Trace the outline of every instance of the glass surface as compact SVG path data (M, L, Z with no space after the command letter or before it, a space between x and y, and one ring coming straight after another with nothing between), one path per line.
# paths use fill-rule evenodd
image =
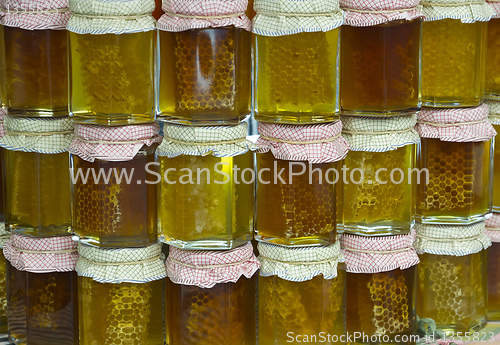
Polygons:
M487 249L488 253L487 272L488 288L487 311L487 317L488 321L500 321L500 243L496 242L493 242L491 247Z
M486 53L487 51L486 66L485 95L487 99L491 99L500 100L500 18L493 18L488 22L487 35L487 46Z
M500 136L498 135L493 138L494 146L493 172L492 173L493 177L493 181L492 204L492 212L500 212ZM500 134L500 125L493 125L494 129Z

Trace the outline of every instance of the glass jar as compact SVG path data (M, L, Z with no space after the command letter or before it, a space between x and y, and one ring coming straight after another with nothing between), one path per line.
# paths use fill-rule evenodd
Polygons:
M233 26L221 27L193 28L189 30L172 32L162 30L160 18L159 26L160 48L159 99L158 120L194 125L212 125L216 124L233 125L237 124L246 118L250 113L251 85L251 33L244 29Z
M164 129L165 138L157 151L159 157L161 178L160 186L159 219L161 240L170 245L188 249L231 249L247 242L252 238L253 222L254 188L253 153L249 150L254 149L252 142L246 140L247 124L243 123L235 127L193 127L165 124ZM235 144L224 144L224 140L239 141Z
M485 220L485 234L492 242L491 247L488 248L487 269L488 292L487 307L487 318L488 322L493 321L500 321L500 257L500 213L492 213L490 218Z
M5 244L10 237L10 232L5 230L6 229L1 229L0 232L0 333L8 333L8 311L7 288L7 261L3 253L3 248Z
M79 244L78 249L80 256L77 264L80 328L80 345L109 344L164 344L163 322L164 302L164 279L166 275L163 259L160 257L161 247L158 243L145 248L128 248L123 250L117 249L110 251Z
M165 313L166 321L166 340L169 345L197 345L201 342L206 345L225 344L256 345L256 317L257 307L256 302L257 276L253 274L258 270L259 263L253 254L253 247L249 243L241 247L228 251L187 251L172 247L166 263L167 268ZM200 269L187 267L188 264L200 267ZM210 269L211 274L205 274L207 265ZM220 265L228 265L224 267L216 267Z
M500 99L500 18L493 18L488 22L487 35L487 43L486 70L485 91L487 99Z
M4 25L1 25L1 19L0 21L0 113L4 114L3 113L7 105L6 86L6 80L5 73L6 75L5 62L5 44L4 29Z
M418 18L410 21L405 19L389 21L375 26L354 26L346 25L342 27L341 36L341 75L340 84L341 96L340 100L342 114L351 115L401 115L405 113L413 113L420 108L420 66L421 34L422 20Z
M493 140L494 144L493 150L494 154L493 161L493 169L492 176L493 174L492 203L492 212L500 212L500 145L500 136L495 136ZM489 105L489 113L488 118L490 122L495 130L497 134L500 133L500 101L492 100L488 100L484 102Z

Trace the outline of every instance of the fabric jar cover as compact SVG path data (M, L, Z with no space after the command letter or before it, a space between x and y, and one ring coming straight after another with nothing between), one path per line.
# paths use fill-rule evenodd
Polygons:
M490 218L486 219L485 222L485 232L484 232L487 237L490 238L492 242L500 242L500 214L498 213L492 213Z
M465 108L425 108L419 113L416 128L421 138L436 138L442 141L455 142L477 142L488 141L497 134L490 122L487 120L489 112L487 104L483 104L477 107Z
M157 122L149 124L122 126L102 126L75 124L75 136L69 148L69 152L87 161L92 162L96 159L111 161L125 161L132 160L144 145L149 146L161 142L162 138L158 135L159 131L159 126Z
M279 246L262 242L258 242L259 260L261 264L260 271L260 276L277 276L282 279L297 282L301 282L313 279L315 276L322 275L324 279L334 279L337 275L337 267L339 262L344 262L340 249L340 244L337 240L336 244L324 246L296 247Z
M70 17L70 13L68 10L68 0L2 0L2 4L3 12L2 25L19 28L27 30L64 30Z
M0 222L0 249L2 249L5 245L5 243L9 240L11 236L11 232L5 227L5 222Z
M491 18L500 18L500 2L487 2L488 5L492 8L495 13L493 17Z
M417 231L417 236L414 245L418 254L428 253L438 255L463 256L479 252L484 249L488 248L491 244L491 240L484 234L485 230L485 222L479 222L469 225L449 225L416 223L415 228Z
M76 270L79 276L89 277L98 282L103 283L110 283L117 284L126 282L129 283L145 283L165 278L166 274L164 259L161 249L161 244L156 243L147 247L139 248L129 248L109 249L99 248L80 243L78 243L78 251L80 256L76 265Z
M347 272L354 273L377 273L391 271L397 269L403 270L411 267L419 263L419 258L413 247L413 243L415 238L415 230L412 230L409 234L392 236L368 237L355 235L345 234L340 238L342 253L346 261Z
M373 26L396 20L411 20L424 17L423 16L418 0L399 0L395 1L391 0L340 0L340 6L345 12L345 24L352 26Z
M326 32L340 27L344 22L344 12L340 10L338 0L306 0L302 1L288 0L282 0L278 1L270 0L255 0L254 5L256 15L253 19L253 33L265 36L281 36L301 33L304 32Z
M350 151L384 152L396 149L408 145L420 143L420 138L414 127L417 121L417 114L408 116L402 116L382 118L378 117L360 117L348 116L342 117L343 130L342 131L343 136L350 146Z
M223 0L164 0L162 8L165 13L158 21L157 26L159 30L173 32L179 32L194 29L222 27L232 26L249 31L251 30L251 21L245 14L248 4L248 0L233 0L229 1Z
M494 125L500 125L500 101L492 100L485 100L484 103L488 105L489 109L489 113L488 118L491 124Z
M4 109L0 108L0 139L4 137L5 135L4 120L7 113L6 112Z
M172 158L182 155L201 156L212 155L216 157L230 157L240 155L257 149L254 143L247 139L248 124L244 122L235 126L209 126L203 127L193 126L177 125L165 123L163 128L164 138L161 145L157 148L157 155ZM213 143L210 145L206 144Z
M35 152L45 154L54 154L67 152L74 137L74 126L68 117L48 118L30 118L6 116L4 120L5 136L0 139L0 146L8 150L28 152Z
M77 243L72 240L71 236L48 237L42 238L25 236L17 234L12 234L11 238L5 244L3 251L5 257L11 264L17 270L35 273L66 272L74 271L78 257L77 248Z
M178 284L196 286L202 288L211 288L217 284L230 282L235 283L242 275L250 279L260 267L260 263L254 254L252 245L249 241L247 244L228 251L211 251L185 250L170 246L169 256L166 261L167 274L169 278L173 283Z
M349 149L349 145L345 139L341 136L342 126L341 120L333 123L313 125L288 125L259 122L258 129L260 136L255 144L259 147L257 153L265 153L271 151L276 159L295 161L307 161L312 164L335 162L341 160L346 156Z
M156 21L152 15L155 8L155 0L71 0L69 6L70 10L72 14L67 25L67 29L72 32L79 34L120 34L145 32L155 30L156 26Z
M425 16L425 21L433 21L445 19L459 19L463 23L473 23L477 21L488 21L494 16L494 9L484 1L480 0L468 1L470 0L423 0L419 2L423 6L422 11Z

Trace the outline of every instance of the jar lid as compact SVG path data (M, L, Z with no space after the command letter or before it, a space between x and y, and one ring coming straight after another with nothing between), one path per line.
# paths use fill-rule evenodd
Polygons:
M256 34L266 36L281 36L295 34L305 32L326 32L340 27L344 22L344 13L340 9L338 0L329 1L325 0L306 0L302 1L288 0L275 1L273 0L255 0L254 5L256 15L253 19L253 24L252 31Z
M424 17L421 11L422 7L419 4L419 0L401 0L397 1L389 0L340 0L340 6L345 12L345 24L352 26L373 26L396 20L411 20Z
M463 23L473 23L477 21L488 21L494 16L494 11L492 7L487 4L484 0L473 1L473 2L466 0L423 0L419 2L423 6L422 11L425 16L425 21L433 21L445 19L459 19Z
M487 237L490 238L492 242L500 242L500 214L498 213L492 213L490 218L486 219L485 222L485 232L484 232Z
M343 116L342 121L343 127L342 134L348 143L351 151L385 152L399 148L408 145L420 143L420 138L414 127L417 121L417 115L415 115L380 118L382 117L369 117Z
M161 250L161 245L158 243L142 248L123 248L115 249L99 248L80 243L78 243L78 251L80 256L76 265L76 270L79 276L89 277L98 282L103 283L144 283L165 278L166 274L164 262L164 256Z
M170 158L176 157L181 155L200 156L212 155L216 157L230 157L240 155L257 149L254 143L247 139L248 127L248 123L244 122L234 126L208 126L204 127L179 125L165 123L163 127L164 139L157 150L158 156L166 156Z
M493 17L491 18L500 18L500 2L487 2L488 5L492 8L495 13Z
M71 0L69 6L72 14L67 26L67 30L79 34L114 34L137 33L155 30L156 26L156 21L152 15L155 8L155 0Z
M159 126L156 122L154 123L137 125L121 126L102 126L75 124L75 135L68 152L92 163L95 159L110 161L127 161L133 159L144 145L149 146L162 141L159 135Z
M500 125L500 101L494 100L485 100L484 103L488 105L489 109L489 113L488 118L491 124L494 125Z
M64 30L70 17L70 13L68 9L68 0L3 0L2 3L3 12L2 25L6 26L19 28L29 30Z
M403 270L413 266L419 263L418 255L413 247L413 243L415 238L415 230L412 230L409 234L392 236L368 237L346 234L342 235L340 239L341 243L342 253L346 260L347 272L356 273L377 273L391 271L397 269Z
M417 232L417 236L414 245L418 254L428 253L438 255L463 256L479 252L484 249L488 248L491 244L491 240L484 234L485 230L485 222L479 222L471 225L451 225L429 224L416 223L415 228Z
M167 274L170 280L175 284L190 285L202 288L210 288L220 283L237 282L242 275L250 279L259 268L260 264L254 254L252 245L249 241L247 244L228 251L211 251L185 250L170 246L169 256L166 261Z
M257 153L264 153L271 151L276 159L295 161L307 161L312 164L333 162L341 160L346 156L350 146L341 134L342 128L342 121L337 121L333 123L309 125L289 125L258 122L258 129L260 136L256 143L258 147Z
M39 238L37 237L30 237L17 234L12 234L11 238L5 244L3 251L5 257L10 263L14 267L19 270L34 273L67 272L74 271L78 256L77 249L77 243L72 240L70 236L48 237Z
M442 141L455 142L476 142L487 141L496 135L496 131L488 120L488 113L489 115L488 105L484 103L478 107L462 108L425 108L419 114L416 128L419 135L423 138L436 138Z
M323 279L334 279L337 275L337 267L339 262L344 262L340 249L340 244L337 240L336 244L324 246L296 247L279 246L262 242L258 242L259 260L261 264L260 273L261 276L277 276L282 279L298 282L310 280L319 275L323 275Z
M46 118L32 118L5 116L4 120L5 136L0 139L0 146L8 150L28 152L34 152L46 154L56 154L68 151L70 144L74 137L74 127L68 117Z
M251 30L251 22L245 14L248 4L248 0L234 0L230 1L222 0L164 0L162 8L165 13L158 21L157 26L159 30L173 32L178 32L193 29L223 27L232 26L249 31Z

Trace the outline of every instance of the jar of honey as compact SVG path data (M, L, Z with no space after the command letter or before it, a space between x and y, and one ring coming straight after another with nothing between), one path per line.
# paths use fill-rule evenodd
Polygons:
M0 139L0 145L3 149L3 164L5 171L5 222L7 227L14 232L34 236L58 236L68 234L71 229L71 194L70 163L68 149L73 138L74 128L68 117L50 118L30 118L6 116L4 122L6 135Z
M154 122L154 67L156 38L155 33L155 20L152 14L155 8L155 0L131 0L126 2L119 0L71 0L70 7L72 14L68 24L70 50L69 54L70 64L70 115L74 122L97 125L118 126Z
M3 11L4 10L0 9L0 111L1 113L5 112L6 104L7 100L6 93L6 80L5 73L6 75L5 64L5 46L4 27L2 19L4 15Z
M487 321L500 321L500 213L492 213L491 217L485 221L485 234L492 242L492 246L488 249L487 268L488 293L487 304Z
M422 105L429 107L467 107L480 105L485 96L485 80L487 33L487 23L495 12L483 0L471 2L467 0L426 0L423 4L423 12L425 16L422 32Z
M258 319L259 345L285 344L292 343L297 344L305 340L303 335L318 335L323 333L325 340L317 343L332 344L339 344L344 343L341 339L345 332L345 318L344 314L346 274L344 266L338 269L339 262L343 262L339 242L333 245L296 248L276 245L260 242L258 246L259 254L259 260L261 264L258 287L259 315Z
M348 343L352 345L385 344L392 343L414 345L417 321L415 313L416 276L419 259L417 254L413 248L413 242L415 238L415 230L405 235L373 237L369 237L347 234L340 237L342 253L346 261L347 278L346 299L346 328L348 334L361 333L367 337Z
M5 244L3 252L7 261L7 295L9 340L16 344L46 344L79 345L78 331L79 323L77 276L75 271L75 267L78 256L75 242L68 236L40 238L29 237L17 234L13 234L10 240Z
M417 115L380 118L370 117L342 116L343 129L342 133L350 147L350 151L345 160L346 171L352 173L356 169L364 177L358 181L356 174L350 175L355 178L350 181L344 181L344 232L368 236L395 235L409 233L414 212L414 198L415 185L411 180L413 170L415 166L416 149L420 140L419 135L414 129L417 119Z
M420 319L430 319L436 324L435 328L448 335L460 334L460 332L475 332L484 327L486 323L487 302L487 249L491 244L490 239L484 234L485 228L484 221L469 225L440 225L416 223L417 237L415 244L415 248L420 258L418 269L417 304L417 314Z
M68 8L68 0L30 0L26 1L12 0L4 0L1 5L4 9L2 38L5 42L5 78L0 84L5 86L5 92L2 96L2 103L6 104L10 115L36 117L51 117L68 115L68 54L66 25L70 15ZM0 57L4 50L0 47Z
M421 105L420 65L422 14L418 6L418 0L393 1L389 0L374 1L366 0L357 1L347 0L341 0L340 5L345 11L345 24L341 29L340 86L340 99L341 113L347 115L359 115L378 116L411 114L419 110Z
M256 272L261 265L253 253L253 248L250 242L242 246L228 251L200 251L186 250L170 247L170 252L166 262L167 273L166 286L165 316L166 320L166 342L170 345L218 345L223 344L256 345L256 319L257 307L256 303L257 289L257 277Z
M493 142L494 142L494 146L493 150L494 154L493 165L493 170L492 174L493 178L492 206L492 212L500 212L500 137L495 136ZM492 100L488 100L484 102L489 106L489 113L488 118L490 122L498 135L500 131L500 101Z
M78 250L80 256L76 265L76 270L78 274L78 304L80 315L80 345L109 344L164 344L163 314L164 302L164 289L166 273L161 245L157 243L147 247L139 248L107 249L98 248L79 243Z
M454 109L438 109L426 108L418 115L418 123L416 128L421 137L421 143L417 157L417 165L420 181L416 180L417 184L416 201L416 219L423 223L452 224L471 224L481 220L491 211L492 195L492 166L493 147L492 138L497 134L488 120L488 107L485 103L478 107Z
M157 185L145 182L155 177L151 173L157 173L157 163L155 163L155 150L162 138L158 136L159 128L158 123L113 127L75 124L75 137L69 150L72 155L73 169L73 231L77 239L85 243L101 247L140 247L157 242Z
M347 153L349 146L341 135L342 123L338 121L334 123L297 126L259 122L260 137L257 142L258 149L256 154L257 168L256 220L256 240L290 246L300 246L330 244L335 242L337 231L337 224L342 224L342 195L343 181L341 169L343 160Z
M247 117L250 113L251 87L251 22L245 14L248 0L236 0L232 1L216 0L210 1L209 5L203 0L182 1L164 0L163 5L164 14L158 21L160 51L159 62L159 79L157 119L183 124L198 125L236 125Z
M252 150L256 149L255 145L246 138L248 127L247 123L242 123L236 126L219 127L209 126L203 127L165 124L163 128L164 140L157 150L159 158L161 176L159 176L160 194L158 201L160 232L161 240L170 245L187 249L230 249L246 243L253 238L254 180L255 180L254 163Z
M0 225L0 333L8 333L8 311L7 288L7 261L4 255L3 250L5 243L9 240L11 235L9 231L5 229L3 221Z
M5 178L4 174L0 174L0 233L5 227L5 181L4 183ZM4 121L6 115L6 111L0 107L0 141L5 136L5 132ZM4 162L4 153L5 149L0 146L0 167L3 172Z
M494 9L495 14L487 24L487 39L486 60L485 99L500 100L500 3L496 2L488 2L488 5Z

